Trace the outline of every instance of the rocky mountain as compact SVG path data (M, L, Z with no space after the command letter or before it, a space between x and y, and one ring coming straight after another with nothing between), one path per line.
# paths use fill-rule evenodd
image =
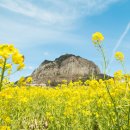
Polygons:
M93 75L97 75L100 74L100 70L98 66L93 62L86 59L79 57L81 56L77 56L70 54L66 54L61 56L60 57L55 59L54 61L50 61L46 60L42 63L41 64L31 75L33 79L33 83L36 84L43 84L48 82L48 80L51 80L52 83L58 83L65 79L68 81L73 80L78 80L80 76L80 78L85 78L93 74Z

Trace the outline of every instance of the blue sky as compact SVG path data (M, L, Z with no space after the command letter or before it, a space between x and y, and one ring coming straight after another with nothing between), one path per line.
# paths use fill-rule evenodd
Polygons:
M102 69L102 60L100 55L94 47L91 41L91 35L96 31L102 32L105 38L103 44L108 58L111 63L109 68L108 74L112 75L115 71L121 69L121 66L111 57L115 51L122 51L125 55L125 61L128 72L130 72L130 44L130 14L129 16L130 8L130 0L67 0L7 0L0 0L0 43L12 43L19 49L21 53L25 55L25 60L26 68L23 70L11 76L11 80L17 80L21 76L26 76L32 73L33 70L38 67L41 62L46 59L53 60L63 54L69 53L74 54L93 61Z

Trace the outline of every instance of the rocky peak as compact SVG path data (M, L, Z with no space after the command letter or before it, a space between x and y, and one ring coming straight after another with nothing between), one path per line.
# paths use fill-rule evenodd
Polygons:
M67 54L60 56L61 57L55 59L54 61L50 61L46 60L43 62L41 64L32 74L33 80L35 84L40 84L45 83L49 80L51 80L53 82L60 82L64 79L69 80L75 80L79 78L80 77L84 77L88 76L92 74L94 74L96 75L100 73L100 71L97 65L93 62L86 59L79 57L81 56L76 56L72 54Z
M61 55L60 57L55 59L55 61L59 67L60 68L63 62L68 59L74 60L80 57L78 56L76 56L72 54L64 54L66 55Z

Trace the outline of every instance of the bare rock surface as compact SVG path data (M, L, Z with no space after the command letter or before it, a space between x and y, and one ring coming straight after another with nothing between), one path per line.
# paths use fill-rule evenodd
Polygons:
M60 56L61 57L55 59L54 61L50 61L46 60L36 69L34 71L31 75L33 79L33 83L36 84L40 84L47 83L49 79L52 82L60 82L65 79L66 80L70 81L71 80L76 80L80 78L86 77L93 74L93 75L97 75L100 74L100 70L98 66L93 62L86 59L79 57L81 56L77 56L71 54L67 54Z

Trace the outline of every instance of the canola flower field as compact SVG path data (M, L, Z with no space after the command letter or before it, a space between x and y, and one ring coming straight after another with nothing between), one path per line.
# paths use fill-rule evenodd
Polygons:
M50 87L43 87L27 86L26 83L30 83L32 79L30 77L26 79L22 78L15 84L8 81L8 77L13 73L18 71L24 68L24 56L12 45L4 44L0 45L0 71L1 69L0 80L0 130L63 130L130 130L130 75L120 70L114 73L114 78L106 79L105 77L107 65L106 59L103 48L101 43L104 39L103 35L97 31L92 37L92 40L94 44L99 50L101 52L104 62L104 79L97 80L93 78L84 82L80 81L74 82L70 81L70 82L65 81L57 86L52 88ZM121 64L124 70L124 56L122 52L116 52L115 55L116 60ZM13 72L14 68L16 70Z
M3 130L11 130L9 129L16 130L42 130L46 129L51 130L98 130L96 129L105 130L113 130L120 129L125 130L129 129L130 121L129 123L130 113L130 88L128 88L126 93L126 83L119 81L119 75L114 79L104 80L106 81L101 80L97 81L98 80L88 80L83 84L81 81L67 84L63 84L59 87L54 88L24 87L10 87L3 90L0 94L0 129Z

